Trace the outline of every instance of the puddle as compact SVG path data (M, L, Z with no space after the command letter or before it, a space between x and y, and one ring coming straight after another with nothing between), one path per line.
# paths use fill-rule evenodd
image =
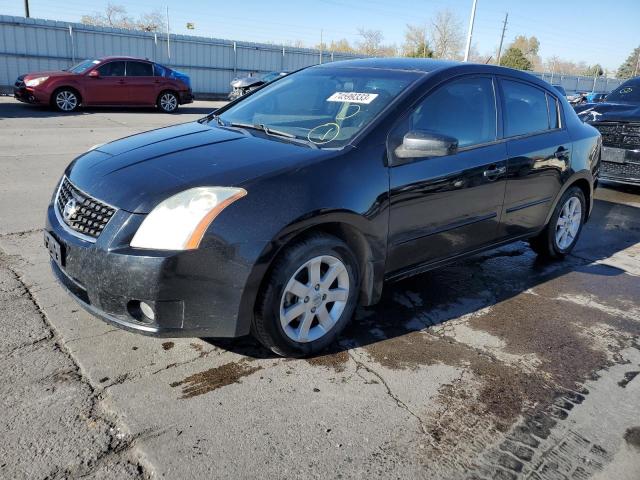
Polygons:
M205 394L222 387L236 383L241 383L240 379L249 375L263 368L259 366L252 366L244 362L232 362L191 375L181 381L171 383L170 386L174 388L178 387L182 387L182 399L186 399Z

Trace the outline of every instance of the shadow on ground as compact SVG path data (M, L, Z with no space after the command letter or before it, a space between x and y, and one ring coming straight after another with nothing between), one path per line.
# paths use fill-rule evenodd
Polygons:
M563 261L546 261L536 256L526 242L519 242L460 261L445 267L385 286L381 302L374 306L358 308L351 323L341 335L339 342L321 355L341 353L354 348L367 346L436 326L508 300L525 291L575 272L583 274L596 290L601 282L623 274L623 270L593 262L607 258L640 241L640 209L606 201L596 200L591 218L585 227L574 253ZM213 345L253 358L270 358L276 356L249 337L238 339L204 339Z

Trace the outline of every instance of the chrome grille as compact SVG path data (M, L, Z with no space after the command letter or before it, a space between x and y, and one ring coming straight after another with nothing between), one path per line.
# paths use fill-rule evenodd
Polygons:
M623 177L629 179L640 179L640 164L634 163L623 163L625 164L602 161L601 164L601 173L603 177L612 176L619 177Z
M64 176L57 193L56 204L57 210L65 224L71 229L81 234L94 238L98 237L114 214L116 209L90 196L78 189Z
M598 129L602 135L603 145L620 148L640 148L640 124L636 123L622 123L606 122L598 123L592 123L592 125Z

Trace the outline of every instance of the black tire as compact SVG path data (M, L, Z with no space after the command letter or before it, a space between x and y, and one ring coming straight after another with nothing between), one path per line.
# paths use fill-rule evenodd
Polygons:
M359 267L355 256L348 246L338 238L325 234L315 234L288 247L277 260L259 296L252 326L252 334L264 346L280 356L305 357L318 353L331 345L350 320L356 307L360 283ZM348 275L349 289L345 306L332 327L320 337L314 340L304 342L296 341L286 334L280 320L280 309L287 284L306 263L319 256L329 256L339 260L345 268ZM334 304L327 300L326 308L330 310ZM315 316L312 325L318 326L318 320ZM308 287L312 287L309 278ZM313 298L309 306L313 306Z
M547 225L541 233L529 240L531 248L540 256L551 259L561 259L571 252L578 240L586 217L586 200L583 192L578 186L572 186L563 195L557 205ZM580 215L580 221L578 229L570 244L563 247L560 246L556 238L556 231L558 227L558 220L564 207L572 198L576 198L580 203L581 210Z
M71 88L65 87L56 90L51 97L51 103L52 107L61 112L66 113L70 113L77 110L81 103L81 98L77 91Z
M163 91L158 97L156 105L157 105L158 109L165 113L173 113L177 111L179 106L179 99L176 93L171 91Z

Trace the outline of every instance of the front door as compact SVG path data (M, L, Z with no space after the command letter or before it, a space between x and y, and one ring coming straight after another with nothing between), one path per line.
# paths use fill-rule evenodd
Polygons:
M471 76L448 81L424 98L395 128L389 138L389 155L393 157L393 152L408 131L424 131L442 134L458 139L459 150L451 155L416 159L400 165L390 167L390 217L387 266L387 272L391 273L454 256L496 241L505 191L507 150L505 143L498 141L498 123L494 79L486 76Z
M85 93L87 104L98 105L124 105L129 103L129 92L127 85L125 74L125 61L111 61L101 65L97 68L99 75L98 77L87 77Z

